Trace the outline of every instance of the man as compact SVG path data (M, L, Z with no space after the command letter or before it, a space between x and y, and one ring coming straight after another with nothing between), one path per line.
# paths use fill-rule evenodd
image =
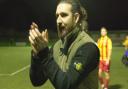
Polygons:
M56 19L57 25L58 35L60 39L59 39L50 50L48 47L48 34L47 30L46 30L41 33L38 30L38 26L34 23L32 23L29 38L29 40L32 46L32 59L30 71L30 77L31 81L34 86L39 86L44 84L47 79L49 79L55 88L56 89L98 89L98 71L99 53L98 47L94 44L94 41L83 31L87 29L87 25L86 21L87 15L84 8L80 5L79 0L62 0L58 3L56 11Z
M102 27L101 30L101 37L98 41L98 44L97 42L100 52L100 56L99 71L99 76L100 84L102 89L108 89L108 85L110 76L109 74L110 62L112 50L112 43L111 39L107 36L107 29L104 27ZM105 77L102 76L103 72L105 75Z
M126 66L128 67L128 35L127 35L123 43L123 45L125 48L125 52L122 58L122 63Z
M127 35L123 43L124 47L125 45L125 50L128 50L128 35Z

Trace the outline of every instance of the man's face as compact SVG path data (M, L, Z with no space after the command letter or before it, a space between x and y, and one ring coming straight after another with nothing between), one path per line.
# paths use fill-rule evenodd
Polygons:
M101 28L101 36L106 36L107 34L107 32L105 28Z
M66 3L61 3L57 6L56 15L56 19L57 25L58 35L60 38L64 38L73 28L75 24L75 19L71 10L72 10L72 6L70 4Z

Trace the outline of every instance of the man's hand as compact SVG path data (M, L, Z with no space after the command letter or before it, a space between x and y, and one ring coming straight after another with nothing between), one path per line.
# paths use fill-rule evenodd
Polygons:
M109 65L110 63L110 59L107 59L106 61L106 65Z
M34 21L31 25L29 32L29 39L32 49L34 52L34 54L36 54L41 50L48 46L48 34L47 30L43 31L42 32L42 33L39 32L37 24L34 23Z

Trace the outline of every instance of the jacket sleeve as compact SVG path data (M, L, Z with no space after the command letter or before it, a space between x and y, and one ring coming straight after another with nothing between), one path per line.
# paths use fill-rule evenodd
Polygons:
M35 86L39 86L45 83L46 80L48 79L46 73L45 75L44 67L41 62L41 57L40 59L37 55L33 55L33 52L31 52L31 63L30 70L29 75L30 73L30 79L34 87ZM42 56L47 56L49 50L50 49L46 48L42 51L46 51L45 52Z
M56 63L53 58L52 55L49 55L49 58L44 58L42 61L42 63L45 69L45 71L48 77L56 89L74 89L82 80L84 78L90 73L90 71L94 70L98 65L99 59L99 51L96 45L92 43L86 43L86 44L79 48L75 55L75 56L72 60L69 66L69 68L67 72L63 72ZM37 55L41 58L43 58L43 55L41 54ZM41 53L45 53L43 52L45 51L41 52Z

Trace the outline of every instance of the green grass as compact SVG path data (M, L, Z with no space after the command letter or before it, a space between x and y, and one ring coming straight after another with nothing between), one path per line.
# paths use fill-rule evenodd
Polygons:
M0 74L10 74L30 64L30 54L31 48L29 47L0 47ZM110 82L109 89L128 89L128 68L127 68L122 64L120 60L123 54L124 50L122 47L114 47L113 50L112 58L111 63L111 71L110 69L111 78ZM53 89L53 87L48 80L46 83L46 84L40 87L33 87L30 81L29 76L29 68L27 68L27 69L12 76L0 76L0 89Z
M113 49L112 58L111 62L111 66L110 75L111 73L110 78L111 78L110 83L110 89L128 89L128 67L126 67L122 64L121 59L124 52L124 48L120 47L116 47L114 48Z
M26 66L30 64L30 54L31 48L29 47L0 47L0 74L8 74L8 73L10 74L20 69L21 69ZM32 86L32 85L29 78L29 68L27 68L27 69L21 72L20 72L13 76L0 76L0 89L51 89L52 87L52 86L49 81L48 81L44 86L36 88Z

